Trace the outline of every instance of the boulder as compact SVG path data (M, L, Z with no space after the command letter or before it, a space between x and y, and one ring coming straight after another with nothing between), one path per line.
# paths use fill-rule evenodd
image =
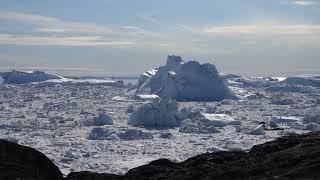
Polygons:
M9 179L42 180L59 180L63 178L63 176L58 167L51 162L52 161L40 152L32 148L20 145L16 143L4 140L0 140L0 179Z

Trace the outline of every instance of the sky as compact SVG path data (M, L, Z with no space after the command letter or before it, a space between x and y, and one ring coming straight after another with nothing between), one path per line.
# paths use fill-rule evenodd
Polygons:
M0 69L13 68L25 68L79 70L88 73L99 73L111 75L135 75L157 66L164 64L167 56L172 54L179 55L186 60L196 60L202 63L214 63L220 72L247 75L270 75L275 76L304 73L320 73L320 0L174 0L49 0L0 0Z

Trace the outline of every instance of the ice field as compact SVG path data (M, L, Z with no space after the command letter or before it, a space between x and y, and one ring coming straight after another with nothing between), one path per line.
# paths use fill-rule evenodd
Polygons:
M71 171L91 171L121 174L132 168L160 158L166 158L176 161L181 161L200 153L213 152L224 150L249 150L253 145L263 143L292 132L299 133L320 130L320 78L316 75L308 75L285 78L251 78L232 75L224 75L211 71L198 75L198 77L215 74L214 82L225 83L224 89L229 93L222 92L220 88L216 93L228 94L224 100L214 101L199 100L207 95L209 91L203 88L204 93L199 96L189 97L194 79L187 79L193 75L185 72L187 68L193 73L193 68L188 67L181 71L171 72L170 68L165 70L166 78L176 77L177 82L182 82L188 85L175 84L172 80L158 80L161 91L151 92L140 87L150 88L146 82L157 82L151 79L160 71L154 71L147 77L137 83L139 86L111 80L102 81L94 80L66 80L61 77L46 76L40 79L32 74L25 74L18 72L10 79L16 83L9 83L4 74L0 87L0 137L6 139L35 148L51 158L66 175ZM16 78L20 79L27 76L43 82L17 83ZM201 72L208 67L195 64ZM166 96L180 97L182 101L176 101ZM214 89L215 85L210 84L209 88ZM183 89L189 92L184 94ZM40 73L40 77L46 74ZM190 100L195 97L196 101Z

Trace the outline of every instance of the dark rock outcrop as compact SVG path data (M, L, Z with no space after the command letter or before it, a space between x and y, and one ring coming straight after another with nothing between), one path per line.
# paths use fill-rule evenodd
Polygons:
M208 153L196 156L180 163L174 163L166 159L157 160L145 165L132 169L122 177L105 176L105 179L135 179L139 180L146 179L176 179L180 180L209 179L292 179L320 179L320 132L316 133L311 133L303 135L292 135L280 138L276 140L260 145L254 146L250 152L228 152ZM80 175L79 178L73 178L72 180L88 180L95 179L91 176L86 179L80 179ZM101 175L95 178L102 178Z
M107 174L102 174L91 172L85 171L81 171L83 172L71 172L66 179L69 180L120 180L123 178L119 175Z
M63 178L62 174L58 168L58 167L53 164L49 158L48 158L40 152L32 148L20 145L16 143L0 139L0 179L3 180L18 180L16 179L23 180L58 180Z
M282 137L270 142L254 146L250 152L227 152L209 153L198 155L180 163L174 163L166 159L160 159L139 167L130 170L125 175L101 174L90 172L72 172L64 179L71 180L119 180L166 179L179 179L183 180L204 179L301 179L320 179L320 131L302 135L293 134L289 136ZM15 179L19 177L21 179L44 179L48 180L55 179L61 179L62 175L56 166L53 165L51 161L39 152L33 149L10 142L0 140L0 147L1 158L0 165L0 179Z

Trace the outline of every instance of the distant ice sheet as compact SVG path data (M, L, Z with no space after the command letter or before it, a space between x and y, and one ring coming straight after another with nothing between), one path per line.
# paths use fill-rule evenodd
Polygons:
M66 82L75 83L87 83L96 84L109 83L113 83L117 82L115 80L107 79L75 79L67 78L63 78L61 79L56 79L44 81L43 82L47 83L51 82L52 83L62 83Z

